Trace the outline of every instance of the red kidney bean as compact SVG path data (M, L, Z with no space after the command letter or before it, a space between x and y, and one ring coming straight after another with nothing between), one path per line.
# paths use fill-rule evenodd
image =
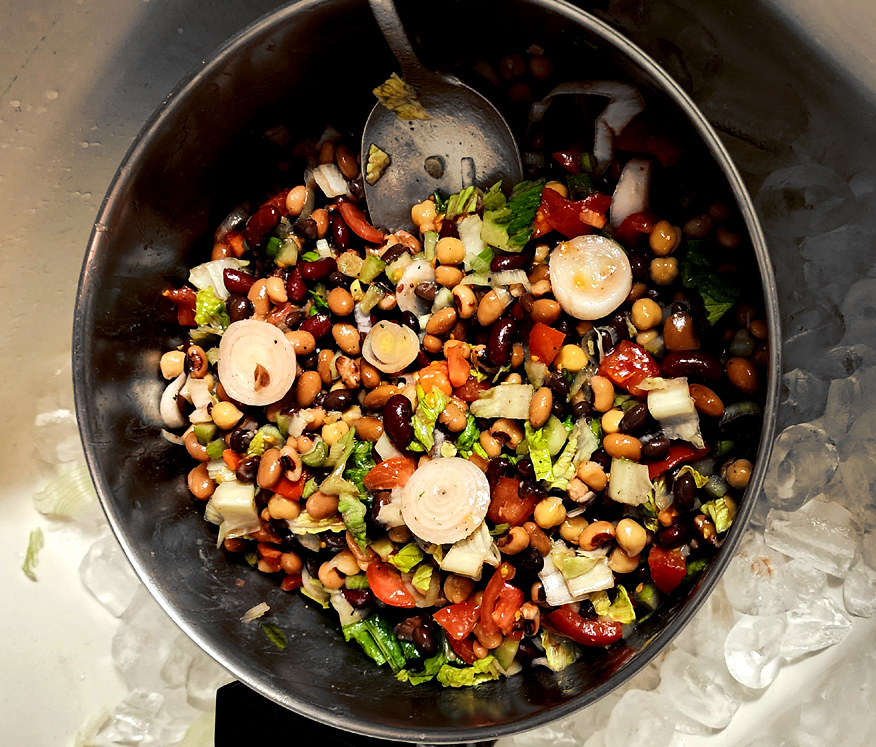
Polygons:
M681 545L687 537L688 533L688 529L685 525L677 524L673 524L666 527L661 527L657 532L655 536L655 541L658 546L664 549L669 549Z
M459 238L459 235L456 222L452 220L445 220L442 224L439 233L439 238Z
M508 254L498 254L491 260L490 269L493 272L527 269L533 257L533 253L510 253Z
M395 394L385 403L383 414L383 421L385 432L396 444L406 448L413 439L414 433L412 422L413 410L410 400L402 394Z
M347 602L355 609L361 609L365 607L373 601L373 596L370 589L350 589L345 587L340 590Z
M661 362L661 369L663 376L667 378L686 377L708 381L718 381L724 373L724 367L716 357L702 351L671 351L665 355Z
M492 325L487 345L487 357L492 365L500 367L507 365L510 361L516 324L512 318L502 317Z
M287 297L290 302L299 304L304 302L307 296L307 289L298 266L296 264L289 273L286 282Z
M415 358L415 363L418 368L423 368L429 365L433 362L429 354L421 344L419 353L416 359Z
M327 313L321 312L313 316L309 317L300 325L299 330L308 332L313 335L315 340L319 340L331 331L332 324L330 316Z
M273 205L267 204L259 208L249 219L243 231L243 236L248 245L252 247L258 246L276 227L280 223L281 215L279 209Z
M339 213L335 213L331 215L329 227L329 234L331 242L337 249L343 251L349 248L351 241L351 233L349 228Z
M234 293L246 296L256 280L253 276L239 270L230 268L225 268L223 272L223 281L226 288L230 293Z
M318 281L323 280L336 271L337 271L337 263L335 259L330 257L326 257L312 262L303 262L296 265L300 270L302 278L307 281Z

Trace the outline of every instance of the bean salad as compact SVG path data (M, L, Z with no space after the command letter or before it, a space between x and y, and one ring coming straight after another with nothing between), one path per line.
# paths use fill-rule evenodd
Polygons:
M189 490L216 533L217 551L276 579L278 591L264 608L282 607L282 592L298 592L339 619L340 633L374 662L414 685L471 686L539 665L558 672L580 658L583 647L620 646L628 629L690 589L723 543L752 474L761 424L769 341L748 240L724 182L700 171L697 154L647 106L639 89L617 81L586 81L553 88L531 108L520 138L528 179L520 184L472 185L453 195L424 194L406 227L372 225L362 189L392 167L392 155L375 143L361 163L355 136L327 128L319 138L293 145L303 169L231 213L216 229L210 258L190 270L188 282L167 290L185 341L162 355L159 368L167 382L160 405L168 439L183 446L194 461L187 479ZM520 65L542 82L552 73L548 58L536 49ZM259 622L275 644L284 636L268 615Z

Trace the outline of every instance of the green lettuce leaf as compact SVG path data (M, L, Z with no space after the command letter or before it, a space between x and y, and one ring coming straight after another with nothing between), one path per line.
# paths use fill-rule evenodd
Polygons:
M575 475L575 468L573 462L576 455L577 447L577 436L572 432L563 450L552 467L553 473L553 479L550 483L550 488L564 490L568 487L569 482Z
M630 624L634 622L636 618L631 601L626 590L623 586L618 586L618 592L614 601L607 610L606 614L609 619L624 624Z
M468 186L460 192L450 196L444 206L445 218L450 219L463 215L474 213L478 208L478 202L482 195L481 190L474 186Z
M38 563L38 556L40 551L44 545L44 541L42 529L38 527L30 532L27 550L26 551L24 561L22 565L22 570L29 579L33 581L38 581L34 571Z
M257 430L250 443L247 449L247 454L250 455L262 456L268 448L279 448L286 442L277 426L269 425L264 425Z
M366 534L365 516L367 512L367 508L363 502L356 496L349 493L341 493L339 496L338 509L342 516L345 526L354 538L357 544L364 552L368 546L368 540Z
M344 479L355 485L359 489L360 499L369 500L368 493L364 486L364 478L367 474L376 464L372 455L373 443L366 441L355 441L343 474Z
M428 591L430 587L433 573L433 567L427 563L422 563L415 568L411 583L421 593L425 595Z
M554 476L549 448L546 436L543 429L534 430L528 421L524 424L526 440L525 440L534 469L537 480L554 481Z
M470 456L475 445L479 442L480 432L477 427L475 417L467 412L467 423L465 429L458 435L456 443L456 447L461 457L466 458Z
M588 597L593 605L597 615L602 616L606 615L611 605L611 601L606 591L602 590L591 593Z
M209 326L224 330L230 325L230 318L227 312L225 302L217 297L212 285L197 291L195 321L200 326Z
M434 386L427 395L418 384L417 388L418 404L412 420L416 440L421 444L426 452L430 452L434 444L434 431L438 416L446 407L449 401L448 396Z
M581 655L581 649L570 639L542 629L541 638L548 667L553 671L558 672L563 670L576 661Z
M473 686L487 681L499 679L500 676L494 665L495 659L491 654L481 659L477 660L473 665L465 667L457 667L450 664L444 664L438 672L437 677L440 684L445 687L460 687Z
M423 662L423 670L415 673L407 669L403 669L396 674L396 678L401 681L406 681L413 685L416 685L433 680L447 663L447 657L445 652L441 650L434 656L427 659Z
M518 252L524 248L532 233L534 219L539 205L545 180L534 182L523 181L513 188L510 199L506 200L501 190L501 183L494 184L484 196L484 211L481 238L487 243L505 251Z
M389 558L389 562L404 573L409 572L423 559L424 553L414 541L403 547L396 553Z
M700 510L711 518L718 533L726 532L732 525L735 514L735 505L732 505L722 497L708 502L702 505Z
M708 477L703 475L689 465L684 465L679 472L679 476L685 474L689 474L694 480L697 488L703 488L708 481Z

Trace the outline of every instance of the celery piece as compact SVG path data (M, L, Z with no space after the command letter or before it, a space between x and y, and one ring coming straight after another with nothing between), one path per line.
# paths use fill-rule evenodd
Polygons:
M276 237L271 237L268 241L266 247L266 252L267 256L271 259L275 259L278 255L280 249L282 245L282 240Z
M423 246L425 259L430 262L436 258L436 247L439 236L438 232L434 231L427 231L424 235L424 239Z
M366 574L362 572L351 576L347 576L345 580L345 587L352 590L368 589L369 585Z
M280 247L275 259L276 264L280 267L290 267L296 264L298 260L298 245L293 239L287 239Z
M212 460L217 460L222 458L222 452L225 450L226 446L225 440L221 438L212 441L206 445L206 452L208 457Z
M324 441L320 440L315 442L312 449L301 456L302 463L309 467L319 467L323 465L328 455L328 447Z
M359 304L361 311L365 313L370 313L371 311L383 297L386 293L377 285L371 284Z
M287 639L283 630L275 624L271 623L261 623L261 629L266 636L274 645L278 650L283 651L287 644Z
M213 440L217 431L217 426L212 422L210 423L200 423L193 426L193 431L199 444L205 446Z
M289 426L292 420L292 416L281 412L276 415L276 423L279 430L283 437L287 439Z
M386 263L378 257L374 255L369 255L365 260L360 270L358 277L361 282L369 284L385 269Z
M37 580L34 570L38 563L38 557L40 550L44 547L43 531L39 527L31 531L26 552L24 561L22 565L22 570L29 579L36 582Z

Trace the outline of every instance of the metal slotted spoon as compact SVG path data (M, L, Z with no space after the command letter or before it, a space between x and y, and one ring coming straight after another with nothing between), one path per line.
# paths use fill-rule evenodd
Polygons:
M446 196L472 185L487 187L501 179L506 188L521 181L523 176L519 151L510 129L501 114L488 100L453 76L435 72L423 66L416 55L399 17L393 0L369 0L372 11L383 35L400 65L405 82L416 89L420 103L432 118L420 120L403 120L379 103L372 110L364 130L361 149L363 169L372 143L390 155L391 162L382 177L373 185L365 184L366 200L373 224L392 229L412 227L411 206L438 190Z

